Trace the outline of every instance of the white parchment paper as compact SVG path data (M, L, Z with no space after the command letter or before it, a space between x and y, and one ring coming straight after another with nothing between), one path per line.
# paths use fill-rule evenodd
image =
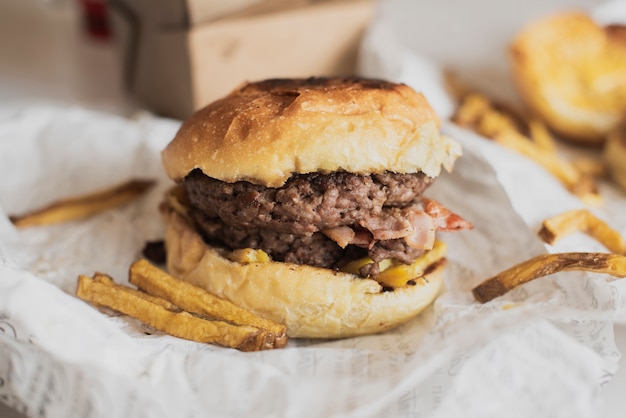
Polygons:
M332 341L292 340L286 349L250 354L196 343L153 332L132 319L93 308L73 296L78 273L109 272L119 283L127 283L127 266L139 256L144 242L162 237L163 229L157 209L162 193L171 184L162 173L159 152L173 136L180 123L144 115L131 120L77 108L30 105L0 107L0 373L0 400L31 416L44 417L341 417L595 417L597 395L610 379L620 355L613 342L612 322L626 319L626 282L589 274L569 273L537 280L483 306L473 302L470 288L509 265L548 250L603 250L595 241L576 235L552 248L547 248L535 237L541 219L582 204L535 163L449 124L443 124L445 133L463 143L465 152L452 173L442 175L427 194L474 222L475 230L439 235L449 245L446 291L423 315L386 334ZM137 202L83 221L17 231L7 216L38 207L60 198L88 192L135 177L156 179L159 185ZM393 39L378 37L378 47L365 44L364 52L386 63L396 63L392 73L376 73L396 80L399 74L416 74L405 67L421 61L429 67L419 77L437 76L435 65L413 56ZM625 196L608 185L602 185L607 204L593 210L626 235Z
M107 271L124 284L128 265L137 257L145 241L161 237L162 228L156 207L168 182L160 171L159 152L179 126L174 122L146 117L132 121L79 109L30 106L25 108L4 108L0 114L0 166L2 170L0 238L0 395L4 401L32 416L62 417L259 416L458 416L461 410L465 416L591 416L597 392L610 378L618 355L613 344L610 321L625 304L620 283L586 277L549 278L528 285L488 305L474 304L469 291L473 285L511 263L545 250L527 223L515 211L491 166L473 150L506 157L508 169L525 171L526 183L545 182L540 193L533 193L536 199L557 200L561 188L528 162L449 126L448 133L466 143L466 152L453 173L441 176L428 195L459 211L476 225L476 230L441 236L449 245L450 264L446 277L447 292L422 316L387 334L335 341L292 341L285 350L257 353L244 353L190 342L159 334L148 335L138 322L100 312L73 296L77 274ZM55 199L115 184L132 176L160 179L159 186L138 202L87 220L51 227L15 230L5 216L42 205Z

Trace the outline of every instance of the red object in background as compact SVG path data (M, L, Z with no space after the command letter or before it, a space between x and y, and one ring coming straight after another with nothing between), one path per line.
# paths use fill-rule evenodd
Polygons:
M82 16L86 32L93 38L101 40L108 40L110 37L110 31L106 6L106 0L80 0L82 12L83 16Z

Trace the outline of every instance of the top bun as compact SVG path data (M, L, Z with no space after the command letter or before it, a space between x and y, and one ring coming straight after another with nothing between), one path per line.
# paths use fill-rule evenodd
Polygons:
M410 173L421 171L432 177L439 175L442 164L449 171L461 152L460 146L450 139L440 136L438 117L424 97L406 85L377 80L350 78L311 78L307 79L273 79L243 85L225 97L206 106L184 122L174 139L163 152L163 164L168 175L178 182L194 169L199 168L208 176L225 182L246 181L268 187L280 187L295 173L347 171L358 174L368 174L387 171Z
M586 14L578 12L564 12L533 22L521 31L510 46L510 55L514 79L524 100L530 109L541 117L555 131L566 139L585 145L601 145L609 132L618 125L626 113L626 32L618 27L601 27Z

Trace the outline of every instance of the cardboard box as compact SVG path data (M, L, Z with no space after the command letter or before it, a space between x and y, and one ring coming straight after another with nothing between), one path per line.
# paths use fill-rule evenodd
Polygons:
M374 10L374 0L329 0L325 1L283 0L239 0L235 2L219 2L222 7L211 7L214 1L200 0L110 0L109 9L114 34L122 55L123 69L128 90L146 107L158 114L181 119L188 117L195 110L226 94L244 81L281 77L300 77L354 74L357 52L362 34L370 20ZM242 4L244 8L233 11L234 7Z

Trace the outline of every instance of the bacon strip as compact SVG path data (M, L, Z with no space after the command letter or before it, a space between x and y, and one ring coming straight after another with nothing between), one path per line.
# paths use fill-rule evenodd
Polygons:
M418 249L431 249L435 243L435 231L456 231L464 229L472 229L473 225L434 200L423 199L424 211L414 208L396 209L386 212L384 216L368 217L360 221L357 228L350 226L342 226L324 230L323 233L343 248L350 244L368 248L372 248L376 242L403 238L410 247Z
M434 219L437 230L444 231L457 231L465 229L473 229L473 225L469 222L437 202L436 201L424 198L423 201L425 212Z
M355 231L349 226L341 226L333 228L322 231L326 236L337 243L341 248L345 248L349 244L354 244L354 240L356 235Z
M418 249L432 249L435 241L435 237L436 225L433 218L423 211L415 211L409 215L409 220L411 223L412 229L411 234L403 238L410 247Z
M390 211L387 211L377 216L369 216L359 221L358 224L372 233L373 239L378 241L403 238L410 235L414 231L409 218L410 213L414 211L404 209L394 208Z

